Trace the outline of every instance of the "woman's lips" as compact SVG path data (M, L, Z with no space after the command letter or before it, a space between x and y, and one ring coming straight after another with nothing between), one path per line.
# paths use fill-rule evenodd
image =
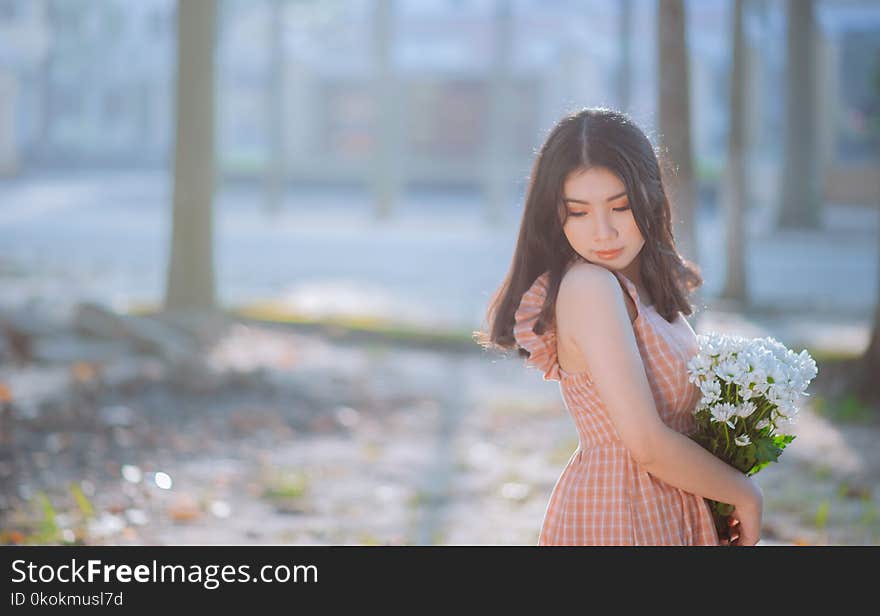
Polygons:
M617 249L619 250L608 252L602 252L596 251L595 254L603 259L610 259L620 255L619 254L623 251L623 248Z

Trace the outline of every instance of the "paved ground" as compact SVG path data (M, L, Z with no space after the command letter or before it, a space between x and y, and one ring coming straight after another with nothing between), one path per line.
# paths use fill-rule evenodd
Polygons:
M341 345L316 336L238 326L223 333L211 354L213 366L261 371L261 378L236 379L234 387L182 393L160 380L136 378L90 397L90 403L66 413L71 401L65 394L53 412L67 418L66 426L54 421L24 422L15 429L22 451L20 494L30 498L2 527L9 529L44 516L36 496L46 493L56 510L55 520L64 535L97 544L535 545L550 491L578 443L574 427L561 402L558 387L514 359L373 345ZM876 447L879 425L835 425L805 406L795 429L798 437L779 461L756 476L766 495L762 544L877 544L880 540L880 460ZM97 515L84 525L72 488L79 485ZM16 392L24 371L3 368L0 378Z

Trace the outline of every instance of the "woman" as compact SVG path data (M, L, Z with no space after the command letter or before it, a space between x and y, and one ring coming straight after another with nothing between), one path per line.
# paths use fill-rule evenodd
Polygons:
M530 366L543 370L545 380L559 380L564 401L578 429L579 445L556 483L547 506L538 545L754 545L760 538L763 495L754 480L710 454L686 435L694 426L692 412L700 397L699 389L686 379L686 361L697 352L696 336L683 316L693 313L687 294L703 282L696 268L677 253L672 233L670 208L655 152L645 134L625 115L608 109L586 109L563 118L552 131L535 159L512 265L488 310L489 333L481 338L484 345L504 349L519 348ZM729 536L719 537L704 497L735 505Z

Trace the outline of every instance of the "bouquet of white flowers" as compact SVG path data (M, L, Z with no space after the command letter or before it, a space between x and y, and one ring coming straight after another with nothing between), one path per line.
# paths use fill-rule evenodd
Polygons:
M687 364L688 379L700 388L703 396L695 408L696 430L689 436L717 457L748 475L753 475L771 462L775 462L783 450L796 437L788 432L798 411L799 397L810 395L804 392L817 373L816 363L805 349L798 355L771 337L750 339L718 333L697 335L699 351ZM731 505L708 499L719 536L727 536L728 518L735 508Z

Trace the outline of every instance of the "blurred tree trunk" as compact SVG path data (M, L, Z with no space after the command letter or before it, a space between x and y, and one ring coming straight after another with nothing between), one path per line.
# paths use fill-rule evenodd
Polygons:
M856 370L852 371L856 374L854 386L857 394L869 400L880 401L880 235L878 235L878 261L877 266L878 292L875 307L872 330L868 347L862 357L858 360ZM875 95L880 94L880 62L876 64L873 82ZM880 111L875 108L871 120L876 130L880 129ZM880 185L880 172L875 179ZM880 155L880 151L875 151L875 155Z
M867 349L857 363L856 370L854 370L855 378L854 389L859 396L869 400L880 401L880 297L878 297L875 306L872 331ZM878 241L878 286L880 290L880 241ZM880 234L877 239L880 240Z
M817 75L815 21L813 0L789 0L787 4L787 27L786 36L787 54L784 153L780 208L778 218L778 228L818 228L822 192L818 128L816 120L816 87Z
M505 209L508 190L509 153L512 145L510 137L512 126L510 119L510 108L513 103L510 61L512 50L511 42L512 38L513 20L511 3L506 0L496 0L494 12L494 39L489 93L490 101L488 147L487 146L486 187L487 217L493 223L500 221Z
M657 29L659 67L658 88L659 129L661 142L666 152L667 163L678 170L667 179L670 195L673 218L673 229L678 250L686 258L698 263L695 221L695 205L694 169L691 139L691 128L689 72L685 15L683 0L658 0Z
M39 95L39 108L37 112L37 138L36 153L44 162L48 157L48 153L51 148L52 132L52 125L55 111L53 103L55 96L52 75L57 55L57 40L59 23L58 8L54 0L47 0L42 6L47 41L45 51L40 61L36 77Z
M720 297L734 300L742 304L748 303L745 258L746 240L745 225L746 209L748 204L746 196L747 190L745 154L748 149L746 119L747 83L746 49L743 27L744 0L734 0L732 9L734 13L732 36L732 65L730 87L728 157L725 179L724 201L726 216L726 264L725 281Z
M374 158L371 181L373 190L376 218L389 218L400 199L401 185L400 167L402 162L401 157L401 89L394 67L394 45L395 35L394 20L396 4L395 0L375 0L373 19L374 78L374 99L376 106L374 118L374 135L378 153Z
M15 127L16 108L18 101L17 81L11 72L0 66L0 177L7 176L11 177L17 174L19 170L19 158Z
M215 308L212 205L214 184L214 79L215 67L214 56L217 10L216 0L183 1L178 0L178 60L176 98L176 132L174 158L173 215L171 253L164 308L170 311L209 311Z
M268 25L269 33L269 80L266 99L267 106L266 125L269 147L269 157L266 178L266 209L272 215L277 215L283 202L285 186L286 157L285 144L286 129L285 122L285 89L286 59L283 40L284 30L285 0L268 0L271 9L267 12L270 21Z
M633 0L619 0L619 49L620 53L617 86L618 90L617 95L619 110L628 113L631 105L632 57Z

